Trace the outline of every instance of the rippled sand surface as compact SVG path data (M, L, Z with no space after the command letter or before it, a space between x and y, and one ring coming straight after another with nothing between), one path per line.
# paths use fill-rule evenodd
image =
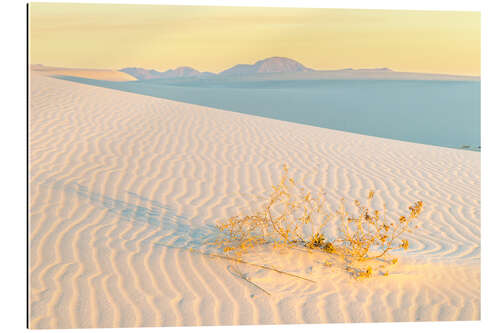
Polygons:
M29 318L31 328L66 328L352 322L455 320L480 320L480 153L383 139L247 115L55 79L32 72L31 85L29 144L29 205ZM334 202L343 197L348 201L365 197L368 190L376 189L375 205L385 203L391 218L407 211L408 205L418 200L424 201L421 228L409 236L410 250L399 254L400 260L388 276L356 281L339 267L324 267L320 255L290 250L276 252L263 248L248 255L247 260L269 264L312 279L314 283L200 254L214 249L210 243L216 233L215 223L255 204L257 195L264 195L279 180L282 163L287 163L295 180L311 190L328 189ZM234 274L235 267L272 295L267 294Z

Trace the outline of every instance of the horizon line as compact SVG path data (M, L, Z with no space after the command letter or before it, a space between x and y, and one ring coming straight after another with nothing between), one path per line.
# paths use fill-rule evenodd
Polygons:
M287 57L273 56L258 60L252 64L244 63L238 63L228 67L225 69L218 72L207 71L199 70L193 66L185 65L159 70L154 68L142 67L135 65L127 66L118 68L92 67L71 67L56 65L48 65L41 63L30 63L30 70L32 66L41 66L49 68L67 69L92 70L106 70L121 71L127 68L138 68L151 71L153 70L162 73L171 70L175 70L181 68L190 68L202 73L210 73L218 75L228 69L238 65L252 65L259 61L274 58L284 58L296 61L296 60ZM317 69L306 66L299 62L302 65L307 68L317 72L325 72L347 70L357 71L362 70L384 69L396 73L407 73L424 74L439 75L458 76L463 77L480 78L481 74L476 75L472 74L461 74L441 72L428 72L406 71L402 71L388 66L366 67L344 67L332 69Z

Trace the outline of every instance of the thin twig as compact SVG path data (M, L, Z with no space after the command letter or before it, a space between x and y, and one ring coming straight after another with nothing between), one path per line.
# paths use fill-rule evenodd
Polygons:
M265 269L270 270L283 274L293 277L301 279L312 283L316 283L316 281L307 278L291 273L280 270L269 266L248 262L242 259L226 256L214 254L206 253L199 250L191 249L187 249L178 247L174 247L166 244L159 243L155 243L155 244L171 248L178 249L188 250L194 252L207 256L233 261L249 265Z
M283 274L308 281L314 283L316 283L316 281L297 275L277 269L273 267L257 264L248 262L244 260L237 258L225 256L214 254L207 254L210 256L216 257L218 258L230 260L250 265L274 271Z
M271 294L263 288L258 285L255 283L251 281L247 278L243 276L244 275L240 273L242 272L231 272L231 268L234 266L229 265L228 269L231 273L235 274L242 279L247 282L259 289L268 295L271 296ZM233 269L234 271L234 268Z

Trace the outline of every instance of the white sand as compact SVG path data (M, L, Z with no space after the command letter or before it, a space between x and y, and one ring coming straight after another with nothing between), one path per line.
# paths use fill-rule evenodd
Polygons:
M84 69L74 68L52 67L40 65L32 65L31 67L32 71L37 73L37 74L49 76L71 76L92 79L98 80L115 81L136 81L136 78L126 73L115 70L99 69Z
M30 146L30 326L34 328L116 327L194 325L455 320L476 320L480 318L480 153L388 140L257 117L54 79L32 72L29 142ZM339 267L322 267L320 256L289 250L271 258L264 250L248 256L249 260L270 264L318 281L311 283L265 270L238 265L248 278L270 292L270 296L232 274L230 262L201 255L186 248L211 251L215 222L254 204L256 195L264 194L279 178L281 165L286 162L296 180L313 191L325 186L333 203L343 196L348 201L365 197L369 189L377 189L374 205L385 202L392 217L407 211L407 206L417 200L424 200L421 228L409 237L410 250L400 254L400 261L389 275L356 282Z

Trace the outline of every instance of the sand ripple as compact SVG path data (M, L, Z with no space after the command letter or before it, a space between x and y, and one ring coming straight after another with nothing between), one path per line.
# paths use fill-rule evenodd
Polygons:
M59 80L34 73L31 80L30 141L30 326L34 328L121 327L151 326L442 320L476 320L480 318L480 153L382 139L246 115ZM323 267L317 255L284 250L278 261L264 251L249 258L275 265L317 280L316 284L209 257L187 249L209 251L216 221L238 213L243 208L255 206L257 195L261 195L279 179L281 165L286 162L291 168L292 177L312 189L327 188L332 203L344 196L348 201L364 197L369 189L376 189L378 196L374 204L385 202L394 216L416 200L424 200L425 206L420 230L410 237L410 250L404 253L390 278L380 277L360 282L353 280L338 267ZM234 275L234 269L239 269L253 281L270 292L270 296Z

